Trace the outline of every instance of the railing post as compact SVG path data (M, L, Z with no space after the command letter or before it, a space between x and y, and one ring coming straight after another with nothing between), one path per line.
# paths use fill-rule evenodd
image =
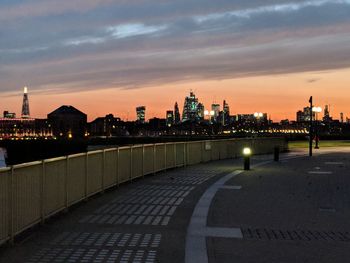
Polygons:
M42 169L40 180L40 204L41 222L42 226L45 222L45 210L44 212L45 207L44 206L45 198L44 194L45 196L45 162L43 159L41 163Z
M69 156L66 156L65 176L64 180L66 181L64 181L65 187L65 210L67 213L68 209L69 198L68 191L69 193L68 188L68 184L69 168Z
M175 141L174 146L174 168L178 167L177 166L177 145Z
M85 157L85 201L87 200L88 196L88 152L86 152Z
M142 148L142 177L146 176L145 175L145 166L144 162L145 156L144 157L145 153L145 148L143 143Z
M166 172L167 168L167 145L165 142L164 147L164 155L165 169L164 169Z
M186 155L187 151L187 144L189 143L185 142L184 143L184 148L183 146L184 154L183 152L184 160L184 166L188 165L187 164L187 153Z
M119 186L119 155L120 155L119 151L119 147L118 146L116 153L116 184L118 188Z
M14 170L13 166L11 166L11 170L9 182L9 199L8 203L9 209L9 216L8 218L9 230L8 234L9 238L9 242L12 246L14 243L14 201L14 193L15 189L14 180Z
M105 176L105 158L106 152L105 154L105 149L103 149L103 154L102 159L103 157L102 164L102 172L101 185L102 193L104 193L105 189L105 182L104 184Z
M156 146L157 145L153 144L153 174L157 173L156 172Z
M133 146L130 146L130 176L129 180L132 181L133 179Z

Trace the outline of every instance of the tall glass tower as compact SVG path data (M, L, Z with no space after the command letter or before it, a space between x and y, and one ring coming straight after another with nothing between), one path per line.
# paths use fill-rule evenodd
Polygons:
M26 87L24 87L24 93L23 97L22 112L21 117L24 118L30 118L29 102L28 95L28 88Z

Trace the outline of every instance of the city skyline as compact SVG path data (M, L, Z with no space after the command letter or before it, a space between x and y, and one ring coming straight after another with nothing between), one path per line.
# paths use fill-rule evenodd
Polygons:
M261 111L268 112L274 120L295 119L295 112L304 106L309 96L314 95L318 105L332 104L332 115L339 118L340 112L350 116L350 110L346 98L350 97L349 83L350 69L349 22L350 0L319 0L297 1L290 0L246 1L235 1L221 0L214 2L206 0L199 3L195 0L162 2L151 0L141 2L73 0L66 3L56 0L35 0L25 3L18 1L1 1L0 6L0 30L2 34L0 45L0 54L2 61L0 68L0 86L1 110L20 111L17 100L21 87L27 85L31 91L31 115L39 117L63 104L73 105L87 113L90 120L110 112L125 119L135 120L134 107L145 104L151 117L163 117L175 100L183 108L183 97L191 89L197 92L204 105L209 108L212 102L226 99L231 106L232 113Z
M168 107L163 116L148 116L147 113L146 106L135 106L134 111L136 108L135 116L130 118L128 115L124 118L120 117L123 121L134 121L143 123L153 118L167 119L170 110L174 114L176 111L176 107L180 106L182 110L182 117L179 111L178 114L182 122L188 120L197 121L200 119L210 119L209 112L213 112L213 116L216 120L222 111L228 112L227 117L235 115L254 114L264 112L269 115L267 117L273 121L282 121L286 120L293 121L298 121L298 113L304 111L309 106L303 106L296 110L294 114L294 118L286 118L278 120L271 119L271 114L266 111L238 111L233 114L230 114L230 105L226 99L221 100L223 101L214 100L208 105L203 104L200 98L190 89L189 93L184 95L184 102L182 105L175 101L174 108ZM31 116L29 113L28 86L24 86L21 118L46 118L48 113L46 113L42 116ZM339 114L339 118L331 113L334 105L326 104L322 106L316 106L320 109L319 118L324 117L323 112L327 111L327 115L336 120L349 120L342 110ZM93 117L86 116L88 121L92 121L96 119L114 113L110 112L108 113L103 113L99 116ZM5 118L5 113L12 117L17 115L17 112L7 109L3 109ZM116 113L116 116L119 117L124 115ZM193 111L193 116L191 117L190 111ZM61 104L64 106L68 104ZM179 108L177 108L178 112Z

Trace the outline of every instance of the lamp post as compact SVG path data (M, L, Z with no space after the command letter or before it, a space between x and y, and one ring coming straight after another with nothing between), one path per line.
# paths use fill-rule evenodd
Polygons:
M309 110L310 114L310 118L309 133L309 156L311 157L313 154L312 149L313 151L312 147L313 133L313 111L312 113L313 105L313 96L311 96L309 100L310 106Z
M319 138L318 121L318 113L321 113L322 112L322 108L320 107L313 107L312 109L313 113L314 111L316 115L315 126L315 149L319 149Z

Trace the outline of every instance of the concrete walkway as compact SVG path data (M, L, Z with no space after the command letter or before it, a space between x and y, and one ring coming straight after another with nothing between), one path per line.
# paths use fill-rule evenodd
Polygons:
M311 161L307 158L289 159L277 163L271 162L273 156L262 156L254 157L252 162L255 166L251 172L241 172L242 160L227 160L172 170L142 179L97 196L85 203L80 204L66 214L58 216L23 236L13 247L0 248L0 262L187 262L346 262L350 240L348 223L350 218L350 183L346 171L350 165L350 158L343 153L335 153L315 157ZM294 158L296 154L289 154L284 157Z

